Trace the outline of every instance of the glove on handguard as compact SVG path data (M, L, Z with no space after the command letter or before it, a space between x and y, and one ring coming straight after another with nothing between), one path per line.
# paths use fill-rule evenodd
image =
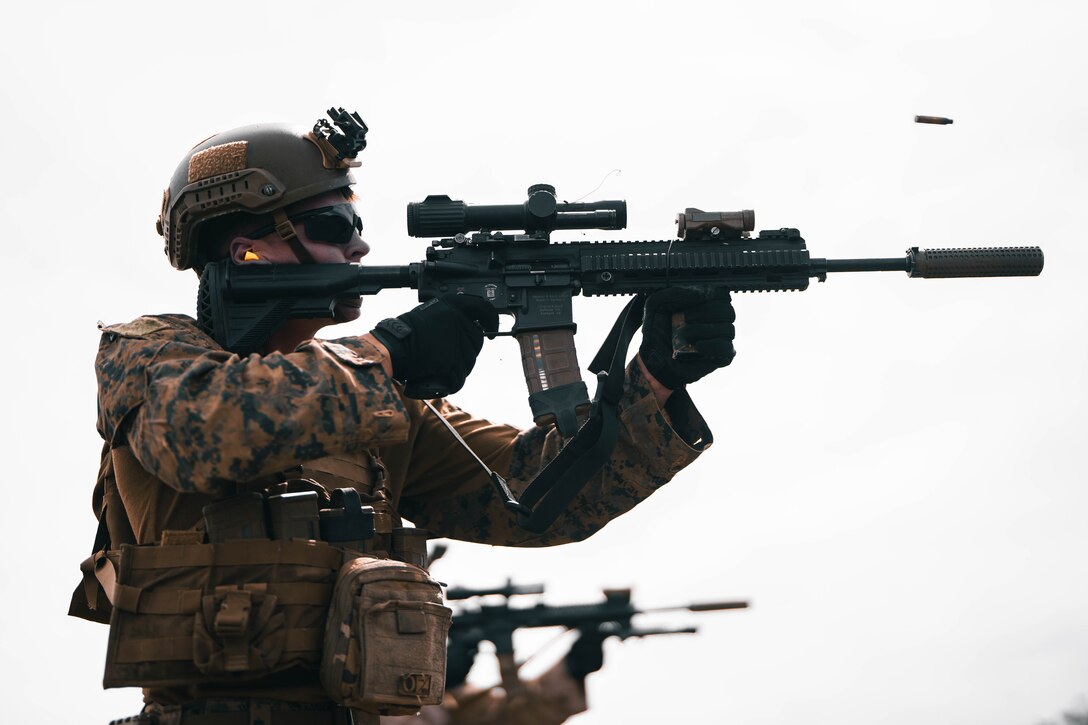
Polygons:
M445 396L462 388L482 347L485 333L492 336L498 329L498 314L489 302L477 296L452 294L433 299L397 317L382 320L371 332L389 351L394 379L405 383L405 395L419 399Z
M643 325L643 337L639 353L648 371L666 388L676 390L698 380L718 368L729 365L735 355L733 343L735 314L728 291L705 293L692 288L670 287L650 295L646 301ZM674 358L674 332L678 344L695 348L693 353L684 353ZM680 326L674 331L673 319L675 313L682 313L683 320Z

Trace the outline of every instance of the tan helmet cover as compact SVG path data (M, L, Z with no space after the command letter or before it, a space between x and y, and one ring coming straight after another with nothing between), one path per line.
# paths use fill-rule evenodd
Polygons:
M255 124L216 134L192 148L176 169L164 194L156 229L165 239L165 252L176 269L185 270L201 263L200 225L211 219L235 212L258 214L270 212L309 197L353 184L355 180L348 169L359 164L351 158L336 159L336 152L323 137L283 125Z

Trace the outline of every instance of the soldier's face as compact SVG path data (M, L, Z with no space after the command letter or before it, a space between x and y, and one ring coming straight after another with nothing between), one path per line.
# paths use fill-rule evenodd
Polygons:
M257 238L239 237L231 242L231 257L237 263L300 264L300 260L291 246L274 231ZM311 238L308 233L306 223L294 223L295 232L300 242L316 263L325 264L357 263L371 251L357 229L352 228L350 239L345 244L331 243L326 240ZM292 218L309 210L347 205L353 210L353 206L337 191L331 191L307 199L292 205L288 209L288 216ZM360 316L361 298L346 298L338 301L334 310L336 322L344 322L354 320ZM246 262L246 251L255 253L260 260Z

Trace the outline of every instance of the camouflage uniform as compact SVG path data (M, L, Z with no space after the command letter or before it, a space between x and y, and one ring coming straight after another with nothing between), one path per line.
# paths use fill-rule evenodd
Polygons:
M678 431L663 414L637 364L629 365L620 410L620 435L611 461L592 480L551 530L539 536L522 531L501 504L481 468L421 402L403 397L399 386L384 373L379 351L359 337L306 341L293 352L241 357L225 351L184 315L144 316L131 323L104 328L96 365L99 388L98 431L106 442L94 503L97 516L105 516L113 545L159 543L165 530L188 530L200 523L202 507L214 500L295 476L309 477L331 488L353 486L396 526L398 513L433 535L496 545L543 546L582 540L648 496L688 464L712 441L704 422L682 390L670 406ZM516 494L557 453L561 440L552 427L523 430L474 418L443 399L436 407L486 463L505 477ZM169 703L214 695L253 697L269 694L258 685L224 691L201 687L148 692L152 701ZM314 682L274 682L276 699L304 702L328 700L315 678Z

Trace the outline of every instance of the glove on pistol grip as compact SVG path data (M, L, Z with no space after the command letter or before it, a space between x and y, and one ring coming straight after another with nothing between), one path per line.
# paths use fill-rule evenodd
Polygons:
M461 389L464 383L463 378L437 373L432 373L424 378L414 378L403 381L405 395L410 398L420 400L432 399L445 397ZM393 345L391 339L380 332L383 328L387 333L397 329L396 325L403 325L403 329L410 330L403 322L393 318L389 318L381 321L372 333L389 350L392 358ZM393 376L398 380L396 368Z
M422 399L443 397L461 389L482 347L484 337L496 333L498 325L498 314L488 302L479 297L453 294L431 299L397 318L381 320L371 333L388 348L392 363L394 378L405 383L405 395L411 398Z

